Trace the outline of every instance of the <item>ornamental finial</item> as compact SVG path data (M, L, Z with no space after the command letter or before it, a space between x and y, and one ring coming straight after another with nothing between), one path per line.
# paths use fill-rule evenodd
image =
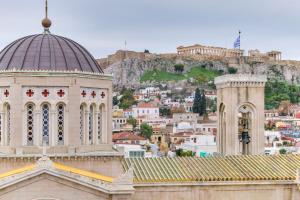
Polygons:
M42 21L42 24L44 28L44 33L50 33L49 28L50 28L52 23L50 19L48 19L48 0L45 0L45 17Z

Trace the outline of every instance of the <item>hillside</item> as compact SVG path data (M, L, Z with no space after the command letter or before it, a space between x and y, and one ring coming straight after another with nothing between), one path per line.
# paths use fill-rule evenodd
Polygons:
M201 84L201 77L208 81L213 79L215 76L227 73L229 68L233 67L237 69L237 73L261 74L265 74L270 78L285 80L290 83L299 84L300 82L300 62L296 61L284 61L262 62L249 61L248 57L242 57L238 64L232 64L232 62L228 60L204 58L200 59L196 59L192 57L184 57L173 54L148 54L129 52L128 54L121 51L122 56L119 55L120 51L115 54L105 59L99 59L100 64L105 67L105 72L113 75L113 83L116 88L122 88L123 86L133 88L137 88L141 86L156 83L165 83L173 87L176 86L185 85L191 78L195 79L199 79ZM174 71L174 65L179 63L185 66L182 74L179 74Z

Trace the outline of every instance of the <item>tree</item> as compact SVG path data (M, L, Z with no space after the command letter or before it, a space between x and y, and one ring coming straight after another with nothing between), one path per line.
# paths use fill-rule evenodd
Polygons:
M114 96L113 99L113 106L120 104L119 103L118 97L116 96Z
M175 72L180 72L181 74L184 70L184 65L182 64L175 64L174 67Z
M153 133L153 131L152 127L145 123L142 123L140 126L141 135L142 135L148 139L150 140Z
M195 96L193 104L193 111L194 113L198 113L199 115L200 116L204 116L202 115L206 114L206 99L204 91L200 92L200 90L198 87L195 92Z
M160 107L159 110L160 115L163 116L170 116L171 114L171 109L168 107Z
M193 108L193 113L198 113L200 114L201 96L200 90L198 87L195 92L195 95L192 110Z
M201 97L200 112L200 116L204 116L202 115L206 114L206 98L204 90L203 89Z
M134 98L133 94L133 90L123 88L123 90L121 92L122 97L121 97L119 105L119 107L123 109L127 109L133 105L136 104L135 98Z
M130 118L126 121L133 126L133 131L137 126L137 120L135 118L131 117L128 117Z
M150 52L147 48L146 50L145 48L144 53L149 54Z

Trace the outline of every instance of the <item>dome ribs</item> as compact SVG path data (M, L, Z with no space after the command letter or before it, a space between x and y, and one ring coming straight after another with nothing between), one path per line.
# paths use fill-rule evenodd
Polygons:
M68 70L68 63L66 58L65 53L59 40L57 36L55 35L52 36L56 39L56 40L60 48L65 62L66 66L66 70Z
M25 40L32 36L28 36L23 38L19 41L18 40L18 45L17 42L14 46L16 45L15 49L14 49L11 57L10 57L6 67L6 71L9 67L10 69L10 65L12 60L13 59L16 52L20 46L21 45L22 45Z
M33 35L31 40L27 48L23 57L22 63L20 68L22 71L25 63L25 62L28 52L28 51L30 48L33 41L39 36L41 35Z
M90 66L90 69L93 71L91 72L95 72L93 68L91 66L92 65L89 60L85 54L86 53L81 50L82 46L81 48L79 48L77 43L66 38L64 38L70 42L72 42L74 46L76 46L79 51L80 51L87 62Z
M89 56L96 67L96 71L99 73L103 73L103 71L99 65L95 60L93 56L82 46L76 42L74 41L69 40L71 39L67 39L71 42L83 53L86 58L87 58L86 55L87 54ZM91 63L90 65L91 69L93 65ZM95 72L94 68L93 70L92 68L93 72ZM90 61L89 62L90 64Z
M40 68L40 63L42 48L44 39L45 35L46 34L43 34L42 39L40 43L40 45L38 49L39 49L39 50L36 55L38 55L37 59L38 61L34 63L34 65L37 69L38 71Z
M72 48L71 46L66 38L62 37L61 36L62 39L68 46L72 51L80 67L80 70L83 71L82 65L81 64L78 58L78 56L74 49L73 50L73 46Z
M3 59L6 55L6 54L10 49L11 48L20 41L26 37L22 37L24 38L21 38L15 41L3 49L0 53L0 65Z
M48 33L40 34L27 36L19 39L6 46L0 53L0 70L11 70L15 69L20 70L37 70L60 71L77 71L94 73L103 74L103 71L96 60L94 58L85 48L78 43L68 38Z

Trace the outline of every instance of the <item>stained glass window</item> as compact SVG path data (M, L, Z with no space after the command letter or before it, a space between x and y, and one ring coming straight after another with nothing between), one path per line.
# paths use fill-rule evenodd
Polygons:
M57 111L58 111L57 115L58 131L58 145L64 145L64 105L60 104L61 105L58 105Z
M34 143L34 114L34 106L32 104L28 104L30 105L27 105L27 144L28 146L32 146Z
M42 107L42 144L49 145L49 106L46 104L45 103Z

